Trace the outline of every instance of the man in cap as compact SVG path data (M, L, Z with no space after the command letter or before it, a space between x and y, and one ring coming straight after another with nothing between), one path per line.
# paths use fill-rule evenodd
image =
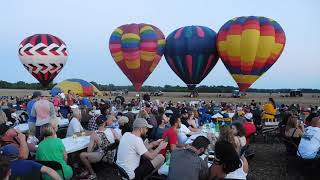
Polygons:
M35 126L36 122L36 117L34 116L32 116L32 108L36 101L38 101L40 99L41 93L39 91L35 91L33 94L32 98L27 104L27 112L29 117L28 122L28 123L30 134L34 136L36 131L35 128L36 130Z
M32 108L32 110L31 115L35 117L36 117L36 124L35 122L36 128L36 136L38 139L42 139L40 137L40 129L42 125L49 123L49 120L51 116L55 116L55 111L54 106L52 102L48 101L48 97L51 95L46 91L42 91L40 97L41 95L40 99L35 102Z
M133 131L125 133L122 138L119 145L117 157L117 164L126 171L130 179L142 179L155 169L160 167L164 163L164 158L159 152L167 146L167 142L166 142L161 139L153 142L147 145L146 146L141 138L146 137L148 129L153 127L148 124L146 120L142 118L137 118L133 123ZM154 147L158 147L155 150L151 151Z

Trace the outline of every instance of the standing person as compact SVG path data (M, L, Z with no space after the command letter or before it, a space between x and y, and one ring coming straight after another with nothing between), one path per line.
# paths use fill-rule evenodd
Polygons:
M67 154L65 150L64 144L63 144L61 139L57 138L56 133L54 129L50 123L46 123L48 124L43 125L41 129L41 134L43 135L44 139L44 140L39 143L38 148L36 154L36 160L45 161L55 161L60 163L63 169L64 175L66 179L71 179L73 172L72 168L67 164ZM61 171L57 171L57 172L62 178L62 173ZM46 176L44 179L48 179Z
M188 180L206 180L208 177L208 167L207 162L200 157L207 149L210 142L206 137L202 136L198 136L193 142L191 146L190 146L185 149L181 149L173 151L171 155L169 171L168 178L168 180L181 180L179 179Z
M275 118L276 112L277 111L275 102L274 102L273 98L269 98L269 100L263 107L262 119L265 120L270 121L268 120L272 120L272 122Z
M80 122L81 118L81 111L77 108L75 108L71 111L73 111L73 116L69 124L67 131L66 137L68 137L72 136L77 133L79 133L84 130Z
M41 95L42 94L38 91L35 91L33 94L32 98L27 104L27 108L28 118L29 116L28 122L29 130L31 135L35 136L36 130L36 125L35 127L36 121L36 117L34 116L32 116L32 111L33 105L34 105L36 101L38 101Z
M148 129L153 127L148 124L146 120L142 118L137 118L133 123L133 131L125 133L122 138L119 145L118 149L117 158L117 164L126 171L130 179L142 180L142 179L155 169L159 168L164 162L164 157L159 153L161 149L163 149L167 146L167 142L161 140L155 141L151 143L146 146L143 142L142 137L146 137ZM155 148L155 150L151 149Z
M35 117L36 117L36 137L39 139L41 139L40 134L40 129L42 125L49 123L49 119L51 116L55 116L55 111L54 106L52 102L48 101L49 94L47 91L43 91L42 93L41 91L41 95L40 99L35 102L32 108L32 112L31 115Z

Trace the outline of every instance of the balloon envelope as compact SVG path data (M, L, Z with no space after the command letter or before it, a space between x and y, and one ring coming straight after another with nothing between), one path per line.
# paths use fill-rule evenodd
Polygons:
M219 54L224 64L232 76L239 86L240 91L245 91L264 73L275 63L281 54L284 48L286 39L284 31L278 23L271 19L263 17L251 16L249 17L238 17L228 21L221 28L218 33L217 45Z
M208 27L200 26L187 26L178 29L174 31L166 38L165 57L167 62L170 67L188 86L189 90L193 90L208 74L216 64L219 58L216 47L216 33Z
M43 86L47 86L58 74L64 66L67 60L68 54L66 44L62 40L55 36L48 34L35 34L35 35L28 37L21 42L19 46L18 54L21 62L24 66Z
M101 95L103 94L92 84L84 80L78 79L67 79L54 86L51 91L51 94L54 96L63 91L65 93L66 93L70 90L74 93L79 95L80 96L85 96L85 97L89 96L93 96L94 94Z
M163 54L165 42L165 38L162 32L156 27L152 25L146 24L126 24L128 25L123 25L115 29L110 38L109 43L109 48L112 56L114 60L123 72L133 84L136 90L140 91L143 83L149 76L153 71L159 62Z

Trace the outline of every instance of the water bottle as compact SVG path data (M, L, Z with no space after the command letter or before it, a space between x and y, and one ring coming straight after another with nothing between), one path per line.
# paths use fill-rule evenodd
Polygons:
M218 121L217 124L215 126L215 132L220 132L220 126Z
M215 130L215 123L211 122L210 125L211 129L213 132L214 134Z
M169 150L167 150L166 155L166 165L169 166L170 164L170 162L171 154Z

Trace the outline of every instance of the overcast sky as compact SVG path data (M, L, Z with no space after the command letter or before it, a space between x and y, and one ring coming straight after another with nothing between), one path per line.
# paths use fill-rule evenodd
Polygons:
M320 1L314 0L266 0L262 1L246 0L218 0L200 0L194 1L188 0L63 0L7 0L0 3L0 57L1 63L0 80L15 82L20 80L28 82L37 82L21 64L17 54L18 45L24 38L37 33L49 33L62 39L67 45L69 53L67 64L53 82L57 82L69 78L79 78L104 84L128 85L132 84L121 71L113 60L108 48L108 40L113 30L122 24L135 23L148 23L157 26L166 36L179 27L190 25L200 25L207 26L217 32L224 23L234 17L252 15L269 17L277 21L282 27L286 34L286 46L283 53L273 67L254 84L251 88L320 88L320 58L320 38L319 34L320 28ZM169 67L163 57L153 73L149 77L143 85L185 85ZM202 82L201 85L228 85L237 86L220 60L219 62Z

